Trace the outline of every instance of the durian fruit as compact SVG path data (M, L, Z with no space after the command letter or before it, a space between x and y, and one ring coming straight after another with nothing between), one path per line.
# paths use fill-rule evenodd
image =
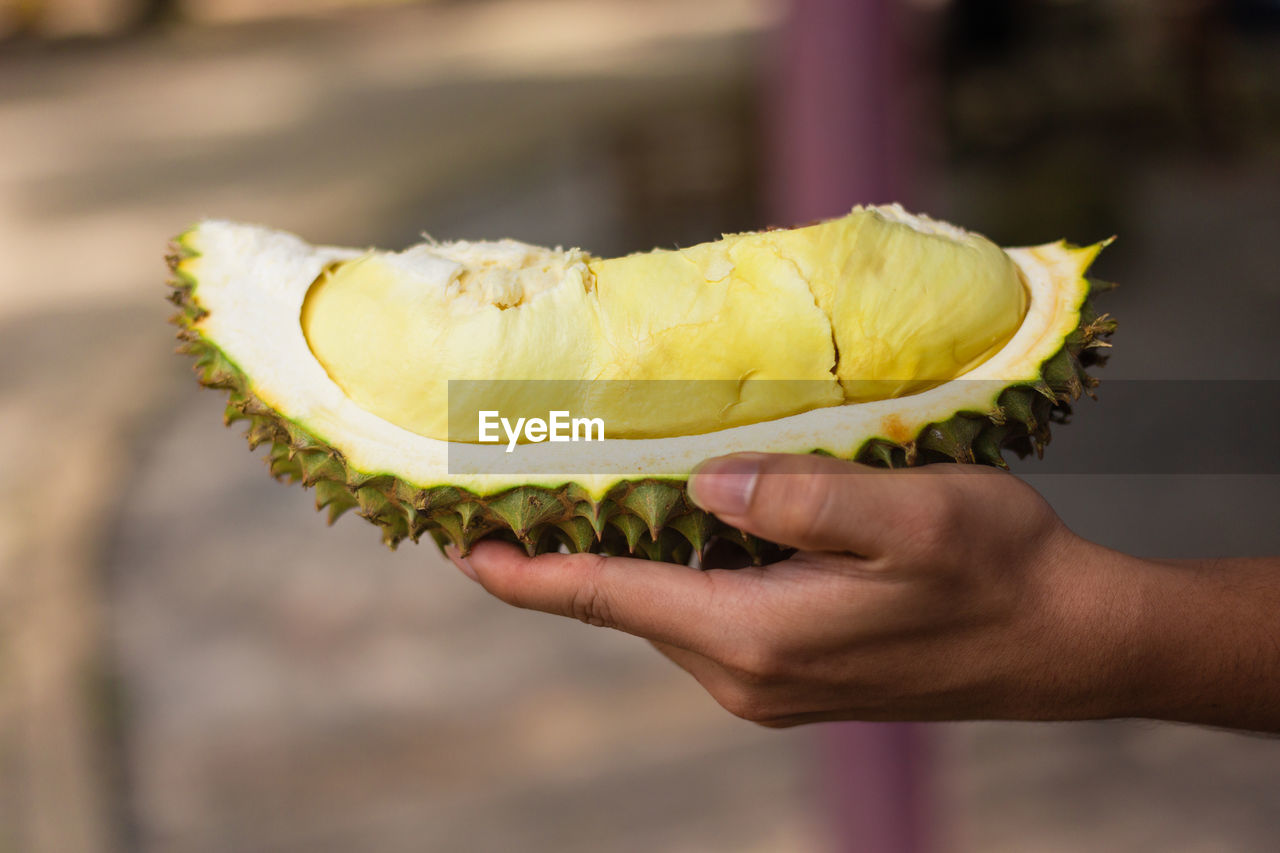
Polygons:
M698 461L732 451L823 453L885 467L947 460L1004 466L1002 449L1039 453L1074 399L1097 383L1087 373L1116 324L1090 307L1089 294L1101 286L1084 275L1103 244L1080 248L1063 242L1004 250L979 235L892 206L855 208L849 215L803 227L728 235L716 242L607 259L511 241L423 243L398 253L311 246L291 234L223 221L203 221L175 239L169 258L178 332L203 384L229 392L226 421L247 420L250 447L268 443L271 474L312 487L331 522L350 508L379 525L388 546L426 534L465 551L483 537L521 542L530 554L561 548L687 561L717 539L736 542L757 560L770 559L778 547L731 528L693 506L683 485ZM463 412L497 408L504 417L544 416L554 408L598 416L608 426L604 441L520 444L523 474L497 467L451 470L452 449L501 456L508 448L480 443Z

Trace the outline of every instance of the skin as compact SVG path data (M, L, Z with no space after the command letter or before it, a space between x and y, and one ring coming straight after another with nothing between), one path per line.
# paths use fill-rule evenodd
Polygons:
M462 571L502 601L640 635L691 675L730 713L771 728L831 720L1075 719L1141 717L1280 732L1280 558L1177 561L1149 560L1118 553L1074 535L1032 487L996 469L952 465L887 472L821 456L738 454L705 462L690 480L693 500L731 525L800 550L784 562L763 567L703 570L630 558L553 554L531 558L505 542L482 542L465 558L449 554Z

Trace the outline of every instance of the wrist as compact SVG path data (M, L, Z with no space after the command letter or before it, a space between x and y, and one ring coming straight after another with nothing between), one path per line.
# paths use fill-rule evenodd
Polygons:
M1195 560L1177 561L1141 559L1078 539L1070 566L1059 572L1060 599L1067 604L1068 636L1080 637L1064 651L1074 659L1074 692L1065 704L1066 715L1076 718L1137 717L1262 730L1280 730L1280 632L1276 614L1280 612L1280 574L1274 561L1240 560Z
M1152 672L1161 669L1167 652L1162 646L1166 626L1162 624L1162 568L1158 564L1109 549L1076 536L1064 528L1046 551L1047 581L1042 591L1041 618L1042 631L1056 635L1042 644L1052 657L1037 663L1057 676L1048 682L1052 694L1044 698L1043 719L1094 719L1148 715L1156 680Z
M1133 715L1191 723L1274 731L1280 730L1280 567L1274 560L1224 559L1212 560L1145 561L1151 579L1144 622L1145 665Z

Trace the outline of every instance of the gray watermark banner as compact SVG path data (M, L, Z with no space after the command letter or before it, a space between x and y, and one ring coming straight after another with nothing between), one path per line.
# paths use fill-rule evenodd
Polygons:
M941 421L956 413L955 401L969 401L974 431L983 426L988 400L1011 404L1006 419L1028 413L1019 403L1028 403L1036 424L1048 422L1053 436L1043 458L1020 459L1013 447L1003 454L1015 473L1044 474L1280 475L1280 380L1108 380L1070 405L1070 416L1031 393L1021 393L1021 401L1006 397L1009 382L965 379L935 384L889 380L860 380L838 384L833 380L450 380L448 472L455 475L682 475L702 457L779 446L798 453L826 446L848 450L854 436L891 435L903 412L926 411ZM802 430L788 416L813 411ZM865 402L833 406L847 394ZM941 460L936 451L922 454L922 458ZM818 442L804 441L811 430Z

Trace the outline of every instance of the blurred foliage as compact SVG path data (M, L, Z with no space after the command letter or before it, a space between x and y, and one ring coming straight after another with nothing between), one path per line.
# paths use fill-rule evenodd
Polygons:
M1088 241L1122 229L1128 183L1154 160L1183 156L1226 165L1240 157L1273 154L1280 138L1280 3L1270 0L1103 0L952 0L941 13L938 59L945 164L965 186L967 174L984 183L978 221L1004 242L1032 242L1063 231Z

